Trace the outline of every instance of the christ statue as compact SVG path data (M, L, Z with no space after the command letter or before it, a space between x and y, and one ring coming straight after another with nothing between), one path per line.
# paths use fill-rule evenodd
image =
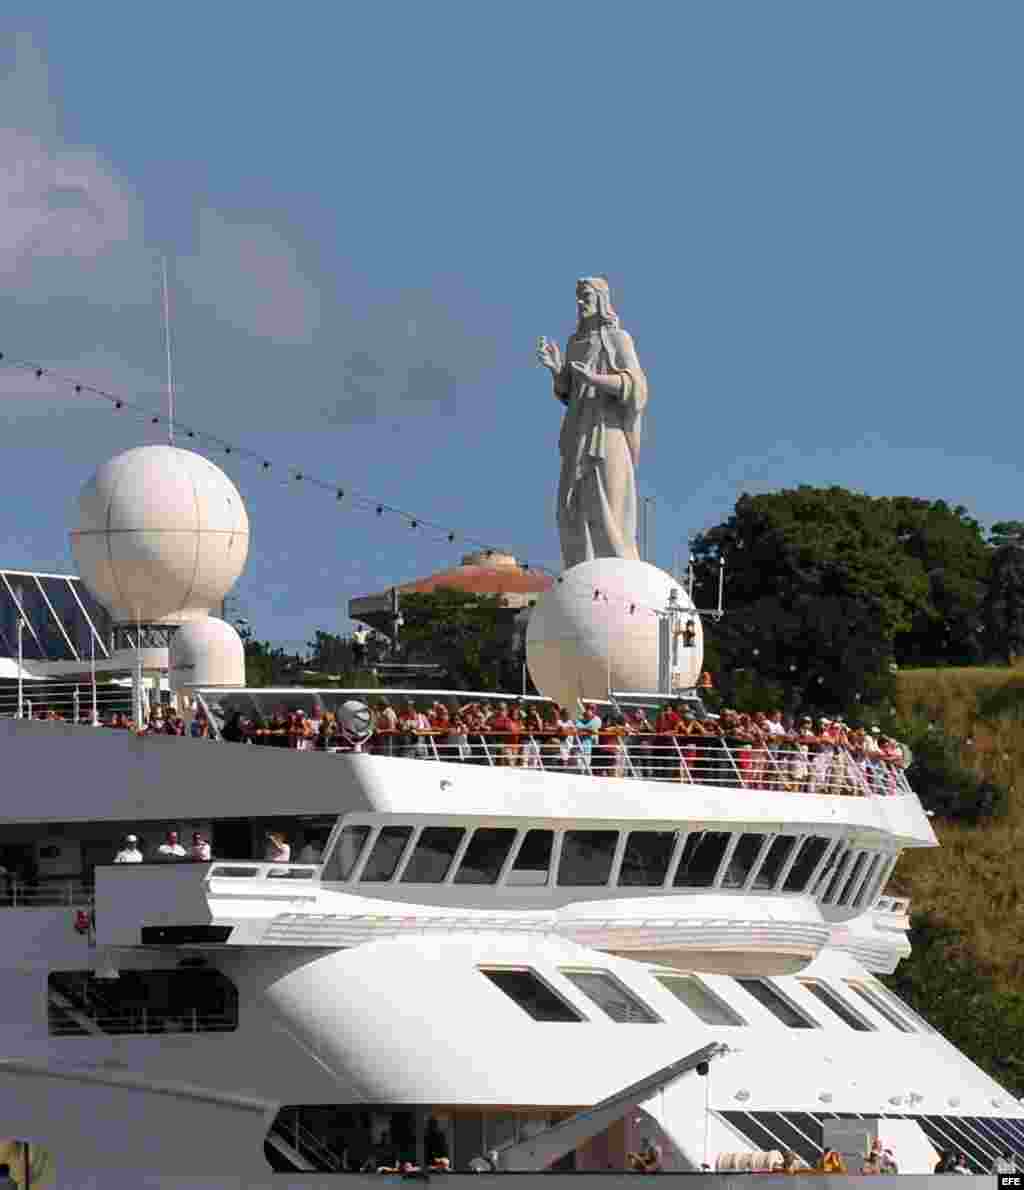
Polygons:
M564 565L567 569L583 561L607 556L638 560L636 468L641 437L642 415L647 399L647 384L630 335L619 327L619 319L612 306L608 282L602 277L587 277L576 282L577 332L568 340L564 359L558 345L541 337L537 352L538 362L552 373L555 398L566 407L559 440L561 468L557 500L557 519Z

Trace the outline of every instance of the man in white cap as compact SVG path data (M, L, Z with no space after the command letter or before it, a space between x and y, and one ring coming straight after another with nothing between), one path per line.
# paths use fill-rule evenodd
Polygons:
M133 834L128 834L124 840L124 847L116 854L114 863L139 863L143 862L143 856L138 847L138 838Z

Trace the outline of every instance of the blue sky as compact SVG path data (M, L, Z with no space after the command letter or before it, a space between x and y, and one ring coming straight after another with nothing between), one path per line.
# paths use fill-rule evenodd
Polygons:
M160 403L163 369L158 259L170 256L179 416L280 463L270 472L221 457L248 503L254 535L236 606L261 636L296 648L318 627L344 630L348 598L439 569L464 551L285 480L289 463L552 566L559 560L553 513L559 410L532 355L538 334L564 339L574 325L574 278L603 272L651 382L651 404L640 470L641 493L655 498L655 560L669 566L685 537L726 517L739 493L812 483L961 502L984 523L1021 515L1022 71L1023 7L1018 3L723 3L312 5L286 8L181 3L165 11L132 4L4 6L0 33L0 351L66 370L144 402ZM0 369L0 565L73 569L68 542L78 490L101 460L159 434L63 387Z

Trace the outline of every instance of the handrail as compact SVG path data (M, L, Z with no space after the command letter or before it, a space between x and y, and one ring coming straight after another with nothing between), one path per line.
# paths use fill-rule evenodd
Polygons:
M200 1013L190 1010L180 1014L155 1014L144 1008L135 1013L113 1015L109 1014L95 1015L79 1009L75 1010L92 1022L103 1035L118 1035L131 1034L152 1036L182 1033L225 1032L234 1030L238 1023L228 1014ZM52 1015L49 1024L49 1034L58 1036L79 1035L84 1031L89 1032L85 1025L73 1020L56 1020ZM58 1011L69 1011L62 1006L57 1004Z
M276 1134L302 1156L319 1163L331 1172L339 1172L342 1168L342 1163L339 1157L312 1132L301 1123L296 1112L291 1120L285 1121L279 1115L272 1124L270 1131Z
M16 878L0 876L0 906L25 908L32 907L77 907L90 905L93 897L93 887L79 880L46 881L29 885Z
M482 764L489 767L513 767L586 775L785 792L863 796L913 795L901 762L890 757L815 738L780 737L766 745L717 734L643 733L616 727L589 729L575 725L567 728L502 731L488 729L454 732L449 728L378 730L359 749L370 754L410 759ZM352 752L351 746L317 748L317 741L307 734L258 727L251 732L250 745L286 747L290 751L340 753Z

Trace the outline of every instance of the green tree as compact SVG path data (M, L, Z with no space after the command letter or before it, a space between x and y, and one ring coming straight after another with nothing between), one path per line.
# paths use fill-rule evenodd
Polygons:
M1009 520L996 523L992 525L989 536L989 544L996 548L1008 545L1024 546L1024 521L1016 520Z
M276 647L265 641L260 641L250 637L245 642L245 657L246 685L255 688L262 688L294 684L302 659L298 654L290 654L281 648Z
M700 579L713 585L719 557L726 560L726 617L714 632L709 657L720 682L731 683L731 673L752 668L763 681L796 683L793 699L811 706L839 708L885 698L891 689L891 663L974 660L980 651L980 610L991 557L978 525L961 507L909 498L874 498L837 487L823 489L806 486L770 494L741 496L730 519L697 539L694 549Z
M1024 653L1024 547L1014 544L1005 544L996 549L992 557L990 582L982 611L985 636L990 655L997 656L1011 664Z
M410 662L441 665L444 671L442 683L456 688L486 691L519 689L520 680L516 627L513 614L501 595L479 595L449 588L440 588L432 592L403 594L401 604L402 626L399 639L402 658Z

